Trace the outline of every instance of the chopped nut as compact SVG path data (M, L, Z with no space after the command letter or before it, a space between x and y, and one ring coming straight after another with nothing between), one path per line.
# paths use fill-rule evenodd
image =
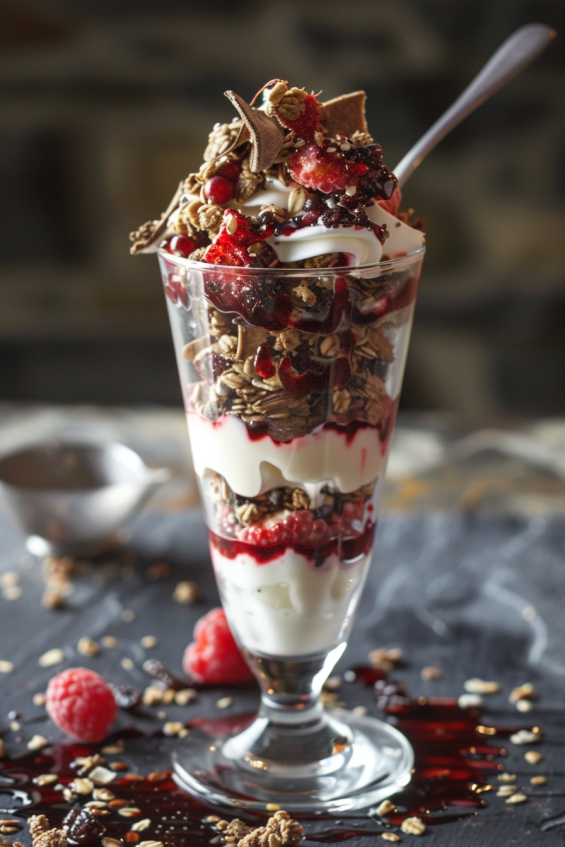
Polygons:
M520 700L527 699L534 699L537 697L537 693L534 687L531 683L526 683L513 689L509 696L510 703L515 703Z
M96 785L105 785L111 783L115 778L116 774L107 768L100 766L96 766L89 774L89 779ZM106 799L106 798L97 796L95 799Z
M506 798L505 802L508 804L520 804L525 802L529 799L525 794L521 793L515 793L510 796Z
M516 745L521 745L537 743L541 740L542 735L540 731L536 732L524 729L522 729L510 736L509 741Z
M426 666L421 671L421 678L424 680L435 680L443 678L443 672L440 668L433 666Z
M546 785L547 781L546 777L542 775L538 775L538 776L531 777L530 782L531 784L535 786L539 786Z
M536 764L540 762L543 758L542 754L534 750L530 750L532 751L527 751L524 755L525 760L530 764Z
M37 692L33 697L33 704L36 706L41 707L39 706L44 706L46 702L46 694L42 692Z
M115 795L109 789L105 788L94 788L93 793L93 799L108 802L115 799Z
M288 813L277 808L274 815L268 819L265 825L250 830L238 841L238 847L269 847L274 844L278 847L291 847L298 844L304 836L303 828L298 822L292 819ZM270 803L266 805L267 811L272 811L278 804ZM276 837L276 842L272 837Z
M128 657L126 657L122 659L120 663L123 668L129 671L129 670L133 670L134 666L134 664L133 660Z
M171 775L169 771L155 771L150 773L146 776L146 780L151 783L159 783L165 781L169 779Z
M11 721L10 724L10 729L15 732L19 731L21 728L21 724L17 721Z
M225 698L220 698L216 703L217 708L222 709L228 708L228 707L232 705L233 701L234 700L230 697L223 697Z
M56 783L58 780L58 776L55 774L51 774L41 774L35 777L33 780L34 783L40 786L45 786Z
M158 686L150 685L144 690L142 698L144 705L151 706L157 705L163 702L164 689Z
M163 847L163 842L159 841L152 840L149 840L145 841L141 841L138 846L139 847Z
M81 795L87 795L93 792L94 787L94 783L90 779L86 778L77 778L70 783L70 789L75 793Z
M389 799L385 799L377 808L376 813L380 816L385 816L395 811L396 807L394 803L392 803Z
M128 771L129 767L126 762L115 761L117 762L112 762L109 766L111 770L118 773Z
M401 650L397 648L387 649L381 648L372 651L369 653L368 658L372 666L385 672L389 672L394 669L395 666L403 660L403 654Z
M118 809L117 811L120 816L128 818L135 817L141 814L141 810L136 807L132 807L126 806Z
M71 766L79 768L79 775L85 775L90 770L97 766L105 763L105 759L97 753L86 757L76 757Z
M189 605L195 603L198 599L198 589L195 583L190 581L180 581L175 587L173 595L173 600L178 603Z
M13 571L7 571L0 575L0 586L3 588L11 586L19 585L21 581L21 577L17 572Z
M533 703L529 700L523 699L517 701L515 705L517 710L522 713L527 713L533 710Z
M124 847L121 841L117 839L106 837L101 839L102 847Z
M135 832L143 831L148 828L151 824L151 819L147 818L139 821L132 825L131 830Z
M167 736L177 736L185 728L182 722L176 721L178 722L168 722L164 724L163 729L163 733Z
M44 737L36 733L27 744L27 748L33 751L42 749L49 744L49 741Z
M505 772L498 774L497 779L499 782L506 783L512 783L516 781L516 775Z
M479 678L473 678L468 680L464 683L464 687L467 692L475 694L492 694L497 692L501 689L499 683L492 681L485 681Z
M141 638L140 641L141 646L145 649L152 649L156 647L158 643L157 637L150 635Z
M100 647L95 641L88 637L84 636L85 637L81 637L78 643L77 648L78 653L85 656L93 656L98 655L100 651Z
M307 281L303 279L298 286L293 289L293 293L294 293L296 297L303 301L306 306L314 306L317 300L316 294L309 288Z
M182 689L182 690L175 692L175 703L182 706L186 705L197 700L197 691L194 689Z
M63 661L65 657L62 649L58 648L54 648L49 650L45 653L39 658L38 662L41 667L49 667L58 664Z
M476 707L481 707L483 704L483 700L480 694L461 694L458 699L458 704L461 709L464 709Z
M5 674L13 672L14 668L14 667L13 663L5 660L0 660L0 673L5 673Z
M424 823L419 817L409 817L404 820L401 825L401 829L404 833L418 836L423 834L427 828Z
M116 647L118 643L118 639L113 636L103 636L101 640L102 645L107 648L111 648Z
M381 838L386 841L393 842L399 842L400 840L399 836L396 833L392 832L385 832L381 833Z

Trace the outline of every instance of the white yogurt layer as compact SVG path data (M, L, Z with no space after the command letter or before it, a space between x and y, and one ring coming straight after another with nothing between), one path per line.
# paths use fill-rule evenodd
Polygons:
M265 564L259 564L248 554L240 554L233 559L227 558L212 546L212 558L225 610L231 625L243 646L252 651L271 656L290 657L329 650L345 638L364 582L370 561L370 555L362 555L355 563L344 566L335 554L330 555L321 567L316 568L303 556L288 549L279 557Z
M414 252L424 244L425 240L424 234L404 223L376 204L365 209L369 219L380 226L386 225L389 235L383 246L373 231L340 226L332 228L314 226L297 230L290 235L271 236L267 241L275 251L281 262L293 262L328 253L339 252L348 255L350 265L370 264L379 262L384 254L390 258ZM267 178L264 188L258 190L244 203L233 205L247 215L257 216L262 206L275 205L286 209L288 205L288 198L293 186L285 186L279 179Z
M386 452L376 428L359 429L350 439L336 430L320 428L286 443L276 443L267 435L256 440L250 438L245 424L234 415L226 415L212 422L191 411L187 417L195 470L201 479L209 472L215 472L224 477L232 490L245 497L255 497L267 490L288 484L316 484L327 482L343 493L353 491L375 480L385 468Z

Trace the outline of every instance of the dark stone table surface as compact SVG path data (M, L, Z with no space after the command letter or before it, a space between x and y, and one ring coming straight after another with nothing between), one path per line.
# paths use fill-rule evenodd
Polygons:
M423 842L439 846L538 845L556 847L565 843L565 489L560 462L565 462L565 424L553 421L473 432L447 417L403 418L396 437L384 513L379 526L372 568L349 647L337 671L365 662L370 649L401 646L407 662L393 674L416 696L458 696L470 676L499 681L501 692L488 698L487 718L511 726L541 725L546 733L538 748L545 758L535 769L523 762L524 748L507 744L506 769L514 773L530 798L521 806L509 806L493 793L486 796L487 806L467 821L427 829ZM0 450L52 431L82 431L124 440L154 464L167 464L175 470L175 480L131 522L128 545L102 562L82 564L65 607L56 611L42 608L42 563L26 552L24 536L10 523L0 502L0 659L14 663L14 672L0 675L0 732L9 755L25 751L25 742L36 732L56 741L64 737L32 702L33 693L44 690L52 673L77 664L90 666L112 681L144 687L148 681L140 665L152 655L177 672L196 619L218 602L180 413L160 410L29 409L7 406L0 409ZM201 692L197 702L187 707L166 707L168 721L225 714L215 704L226 695L234 699L226 713L249 712L258 702L254 689L216 688ZM171 741L150 741L137 744L134 765L141 773L167 766ZM512 688L529 680L540 694L531 714L518 714L507 698ZM98 641L106 634L118 637L118 646L91 658L76 654L76 645L83 635ZM198 583L201 600L191 607L172 602L174 585L185 578ZM374 713L371 691L345 683L340 693L348 707L365 704ZM37 661L49 648L62 648L65 660L55 667L42 668ZM21 592L11 592L2 587L1 573L18 572ZM430 664L443 670L441 680L423 680L420 671ZM156 580L150 565L166 561L170 575ZM144 635L156 635L159 645L148 652L139 645ZM546 774L548 785L535 788L528 781L533 772ZM12 731L8 712L21 711L21 728ZM156 729L155 716L136 720L143 729ZM352 847L382 842L361 837L347 842ZM131 717L121 714L120 725L131 725Z

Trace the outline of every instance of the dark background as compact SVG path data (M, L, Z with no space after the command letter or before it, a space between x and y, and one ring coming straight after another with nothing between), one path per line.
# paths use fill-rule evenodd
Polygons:
M503 39L522 23L541 20L562 32L544 56L456 130L409 181L404 202L425 219L429 247L403 396L404 407L452 409L473 416L564 413L565 409L565 80L564 75L565 3L561 0L293 0L283 3L252 0L0 0L0 98L3 117L0 135L0 399L63 402L180 404L180 395L156 259L128 256L128 232L163 211L179 179L198 167L208 132L215 121L231 119L232 109L221 93L229 86L248 99L267 80L279 76L329 97L361 87L367 91L369 124L391 167L458 94Z

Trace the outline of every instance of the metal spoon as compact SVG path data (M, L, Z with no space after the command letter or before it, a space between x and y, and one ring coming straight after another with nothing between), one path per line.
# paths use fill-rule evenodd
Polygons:
M479 73L447 111L443 114L408 152L393 170L401 187L427 155L445 136L467 116L531 62L547 47L557 33L546 24L533 23L522 27L512 34L498 49Z

